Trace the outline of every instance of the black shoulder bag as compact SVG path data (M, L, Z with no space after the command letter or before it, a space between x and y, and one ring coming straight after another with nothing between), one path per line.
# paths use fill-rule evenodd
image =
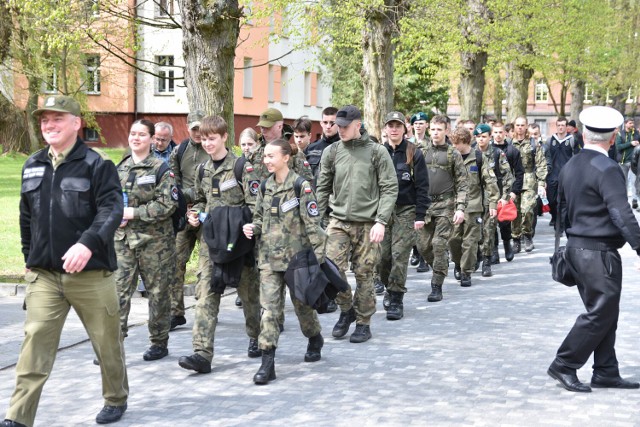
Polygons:
M569 287L577 285L573 274L573 270L569 262L566 258L565 252L566 248L565 246L559 246L561 234L561 228L562 228L560 216L560 209L558 209L558 218L556 223L555 238L555 247L554 252L550 259L553 280Z

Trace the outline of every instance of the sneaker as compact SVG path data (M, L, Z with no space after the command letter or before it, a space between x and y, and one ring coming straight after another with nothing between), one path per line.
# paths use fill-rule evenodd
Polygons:
M362 343L368 341L372 336L369 325L356 324L356 328L350 337L350 343Z
M203 357L198 354L194 354L190 356L184 356L180 357L179 362L179 366L185 369L193 370L199 373L211 373L211 363Z
M121 419L123 415L127 408L127 403L121 406L113 406L105 405L96 417L96 423L100 424L104 424L113 423Z
M143 356L143 360L148 361L152 361L162 359L168 355L168 350L166 347L162 347L154 345L152 345L149 349L144 352Z
M178 326L186 324L186 318L183 316L171 316L170 331L171 331L177 328Z

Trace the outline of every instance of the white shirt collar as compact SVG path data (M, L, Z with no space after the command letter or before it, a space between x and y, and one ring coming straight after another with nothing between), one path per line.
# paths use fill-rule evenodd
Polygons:
M591 150L599 152L607 156L608 156L608 152L604 149L601 147L597 145L591 145L585 144L584 147L585 150Z

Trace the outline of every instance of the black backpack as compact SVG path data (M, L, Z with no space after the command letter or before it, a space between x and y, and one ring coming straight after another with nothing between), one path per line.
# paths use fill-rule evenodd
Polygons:
M187 223L186 219L187 209L187 205L185 197L180 188L176 185L174 185L171 196L178 204L176 209L171 216L174 233L174 235L185 229ZM166 173L171 171L169 167L164 161L156 173L156 183L159 183L162 177ZM132 188L136 178L135 172L130 172L127 182L125 186L128 191ZM131 155L127 155L122 160L120 164L127 160Z

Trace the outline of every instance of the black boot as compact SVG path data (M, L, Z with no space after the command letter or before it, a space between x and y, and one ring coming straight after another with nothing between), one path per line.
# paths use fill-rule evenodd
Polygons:
M500 258L497 246L495 247L494 247L492 255L490 260L492 265L500 264Z
M505 255L506 260L509 262L513 261L514 256L514 252L511 243L510 239L506 239L508 240L503 240Z
M263 385L268 383L268 382L276 379L275 364L275 347L267 350L262 350L262 363L260 367L254 376L253 380L255 384Z
M442 290L442 284L436 284L432 279L431 286L432 291L428 296L428 302L436 302L441 301L443 297Z
M428 272L430 269L429 265L426 262L422 257L420 257L420 261L418 266L416 270L418 272Z
M470 287L471 285L471 278L470 274L464 273L462 273L461 278L461 283L460 283L462 287Z
M535 248L533 243L532 236L528 235L525 235L524 238L524 244L525 250L526 252L530 252Z
M348 331L351 323L355 322L356 316L355 309L352 307L349 311L345 312L341 312L338 322L335 325L332 332L332 336L338 338L343 337Z
M403 299L404 293L400 292L389 292L390 298L390 302L386 317L387 317L387 320L400 320L403 316Z
M416 266L419 264L420 260L420 256L416 247L414 246L412 250L412 254L410 260L410 265L412 266Z
M479 269L482 258L482 251L481 246L483 245L479 245L478 248L477 253L477 257L476 262L474 268L474 272L478 270Z
M521 241L519 237L513 239L513 252L516 253L520 253L521 251Z
M262 352L259 348L258 345L258 339L256 338L250 338L248 349L248 357L251 358L256 358L261 356Z
M383 301L383 308L385 311L388 310L390 302L390 297L389 292L385 292L384 294Z
M309 338L308 342L307 351L304 357L304 362L315 362L321 360L321 350L323 346L324 342L323 336L319 333L314 336Z
M374 284L375 294L378 295L383 295L385 290L385 286L381 280L377 278L374 279Z
M485 277L490 277L492 276L491 265L490 257L484 257L484 259L482 265L482 276Z
M454 267L454 278L457 280L461 280L461 269L459 265L457 264L455 264Z

